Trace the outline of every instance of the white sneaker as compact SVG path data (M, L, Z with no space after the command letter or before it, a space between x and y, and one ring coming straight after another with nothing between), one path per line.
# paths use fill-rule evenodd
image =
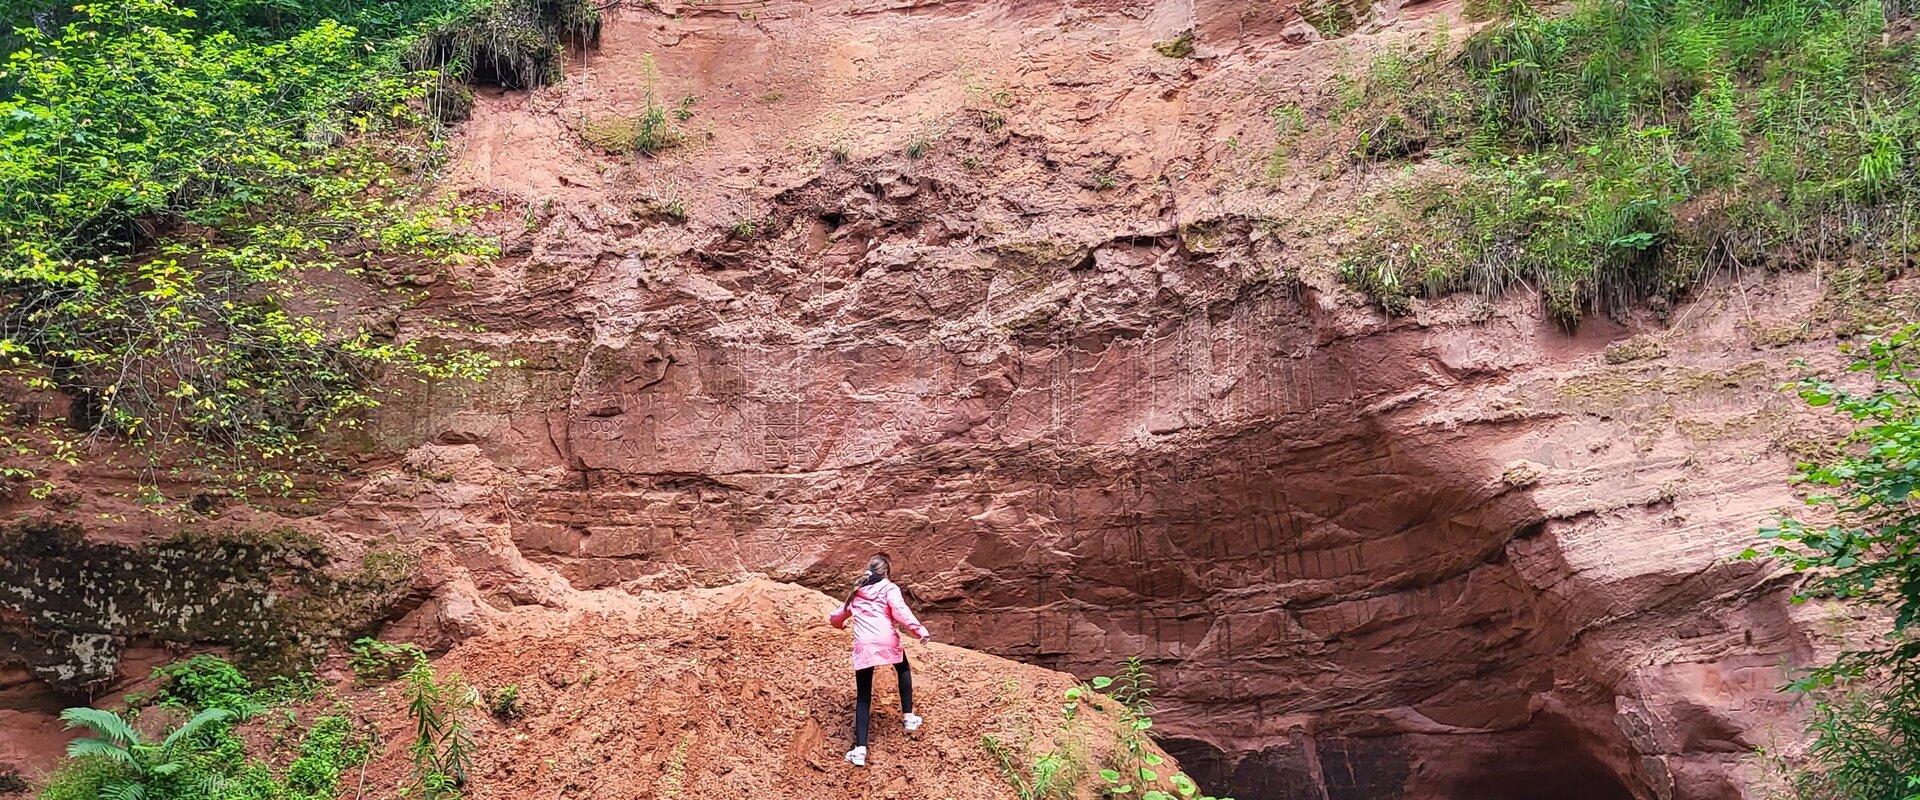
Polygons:
M856 766L862 767L866 766L867 747L863 746L859 746L848 751L845 755L845 760Z
M923 722L922 717L911 713L905 713L903 718L905 730L909 732L915 731L920 727Z

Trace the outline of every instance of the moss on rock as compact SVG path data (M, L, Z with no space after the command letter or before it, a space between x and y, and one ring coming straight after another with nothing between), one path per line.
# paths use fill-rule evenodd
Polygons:
M324 546L306 535L289 531L230 534L190 533L144 545L88 541L78 526L32 518L0 529L0 608L13 623L0 629L0 647L41 678L69 691L81 691L112 678L128 640L143 639L190 645L219 645L231 648L238 659L258 668L283 672L305 666L334 642L366 631L394 609L411 578L407 558L377 553L344 574Z

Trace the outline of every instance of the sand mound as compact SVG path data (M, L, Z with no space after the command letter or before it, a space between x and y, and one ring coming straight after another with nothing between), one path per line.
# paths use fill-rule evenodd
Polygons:
M441 675L459 674L481 691L515 684L523 694L524 714L508 722L473 713L478 751L470 800L553 800L557 798L923 798L951 800L1016 797L981 742L989 732L1045 750L1055 741L1080 741L1088 771L1081 794L1091 796L1099 764L1114 745L1112 707L1082 710L1070 736L1062 739L1062 693L1074 683L1067 675L937 643L907 647L915 672L916 704L927 723L914 735L903 732L891 674L877 679L870 767L858 770L840 760L849 745L854 696L847 634L822 622L836 601L809 589L761 580L715 589L631 595L597 594L594 608L566 610L522 606L491 630L464 641L434 663ZM408 726L397 684L359 693L356 702L379 723L383 744L366 773L366 791L408 781Z

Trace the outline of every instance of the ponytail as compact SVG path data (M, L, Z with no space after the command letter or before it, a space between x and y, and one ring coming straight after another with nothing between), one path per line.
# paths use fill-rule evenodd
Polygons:
M863 577L862 579L856 582L843 604L843 608L849 606L861 588L878 582L882 577L876 572L870 569Z
M877 553L869 561L865 575L855 583L843 604L843 609L850 605L860 589L866 586L872 585L886 578L891 571L891 565L890 558L884 553Z

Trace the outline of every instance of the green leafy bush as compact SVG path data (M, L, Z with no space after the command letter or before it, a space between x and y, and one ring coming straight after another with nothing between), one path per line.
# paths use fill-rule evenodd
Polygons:
M119 800L334 800L343 772L368 757L370 737L357 729L343 709L316 717L297 738L298 748L288 756L253 752L234 726L270 707L282 707L289 730L300 730L295 709L284 705L292 694L284 684L257 690L227 662L210 656L198 656L156 669L164 684L156 697L161 709L147 713L178 713L192 716L153 743L137 731L132 716L94 708L71 708L61 715L71 727L83 728L91 734L71 744L68 762L51 775L39 796L43 800ZM275 772L275 763L286 763L284 771ZM290 737L275 737L275 741L297 741Z
M60 716L69 728L82 728L92 735L69 742L67 757L79 761L96 761L112 766L106 773L90 775L99 796L111 800L157 797L206 797L221 786L218 773L207 766L211 755L207 737L219 734L235 715L224 709L206 709L166 734L158 744L145 741L127 720L112 712L89 708L69 708Z
M365 737L355 737L351 719L340 715L331 715L318 718L302 740L299 756L287 766L285 777L286 787L295 798L332 798L336 796L340 777L345 768L363 761L367 755L367 743Z
M1892 635L1885 646L1850 652L1838 665L1815 674L1814 681L1828 683L1873 668L1900 667L1920 661L1920 640L1908 635L1920 621L1920 511L1912 503L1915 488L1920 485L1920 325L1908 325L1851 350L1855 358L1848 370L1872 379L1865 390L1844 388L1819 375L1797 383L1798 393L1810 406L1833 409L1855 425L1830 460L1799 464L1794 481L1808 489L1807 502L1823 522L1810 523L1789 515L1762 526L1761 536L1774 544L1742 553L1747 559L1766 555L1812 576L1798 599L1819 595L1884 605L1894 610Z
M396 344L372 329L325 323L295 308L326 307L311 275L328 270L375 274L491 255L491 245L444 230L472 213L456 204L418 204L411 178L440 157L426 99L449 79L443 71L410 69L401 58L427 32L477 5L398 0L388 3L126 0L75 7L64 27L26 28L0 76L0 189L0 368L30 388L57 389L75 400L65 421L85 437L119 436L150 457L150 469L207 467L239 487L283 491L291 486L279 466L310 455L306 434L355 424L358 413L378 403L370 378L389 369L426 378L480 378L495 362L476 353L431 353L412 343Z
M1115 733L1115 745L1098 775L1102 797L1148 800L1232 800L1204 795L1189 776L1178 772L1162 776L1160 769L1166 759L1153 749L1148 732L1152 727L1154 680L1141 658L1129 657L1115 677L1099 676L1065 690L1059 717L1060 726L1048 749L1040 750L1026 733L995 732L983 735L982 744L1004 780L1021 800L1061 800L1075 796L1076 788L1088 773L1089 756L1080 712L1084 705L1098 707L1109 698L1118 709L1120 718Z
M1617 306L1649 294L1676 295L1716 270L1753 266L1793 266L1825 259L1901 259L1914 245L1916 136L1920 136L1920 66L1909 34L1892 30L1881 0L1673 0L1579 0L1566 12L1545 16L1520 3L1501 9L1511 16L1476 35L1458 60L1432 60L1415 88L1370 96L1378 120L1401 118L1406 131L1432 131L1446 143L1443 155L1458 166L1452 177L1397 186L1380 197L1361 243L1342 257L1342 277L1392 311L1405 311L1409 298L1458 291L1493 293L1521 280L1538 285L1554 317L1571 326L1588 310ZM1381 122L1360 132L1355 153L1374 161L1416 151L1407 133ZM1472 106L1460 123L1417 119L1418 110L1457 94Z
M478 82L517 89L546 85L561 79L563 42L579 45L598 39L601 20L598 8L585 0L495 0L481 3L468 2L457 15L426 33L408 54L408 63L415 68L449 72Z
M122 778L123 772L119 765L105 759L84 758L80 759L69 759L47 777L45 785L36 796L37 800L101 800L103 787Z
M493 716L502 720L512 720L518 718L523 712L520 687L516 684L510 684L496 688L490 693L488 701L488 709Z
M254 700L255 689L251 681L232 663L216 656L203 654L154 669L153 676L161 682L154 699L161 704L196 710L212 708L224 709L242 716L250 716L259 706Z

